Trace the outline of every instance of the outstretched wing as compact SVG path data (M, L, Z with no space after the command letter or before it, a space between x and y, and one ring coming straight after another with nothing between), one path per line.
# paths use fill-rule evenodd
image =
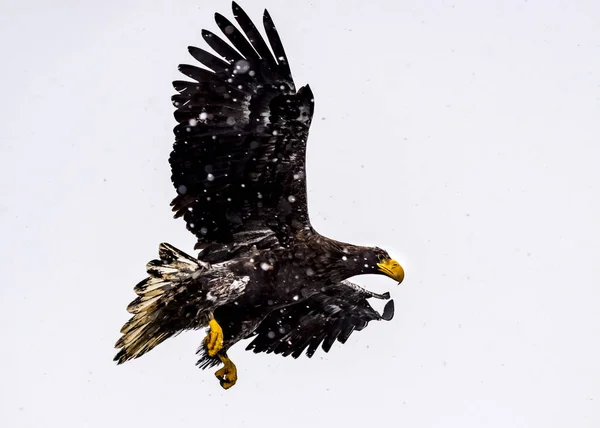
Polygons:
M176 110L175 144L170 157L173 183L178 194L171 204L176 217L183 216L189 230L198 237L196 248L202 249L201 256L205 261L214 262L231 259L255 245L259 248L271 248L289 243L300 229L311 230L306 206L305 147L313 112L313 95L307 85L296 92L286 55L272 20L265 9L263 20L269 46L244 11L234 1L233 13L243 33L221 14L215 14L215 21L230 43L207 30L202 31L203 38L217 55L195 47L189 47L189 53L207 69L184 64L178 68L195 82L175 81L173 86L180 93L172 97Z
M307 300L272 312L259 326L255 332L256 336L246 349L258 353L262 352L279 354L296 358L300 356L307 347L306 354L310 358L321 344L324 351L328 353L335 340L345 343L353 331L359 331L366 327L369 322L375 320L391 320L394 312L393 300L389 300L381 315L366 301L370 297L389 299L389 294L379 295L366 291L351 283L345 281L338 285L327 288L321 293L314 296Z

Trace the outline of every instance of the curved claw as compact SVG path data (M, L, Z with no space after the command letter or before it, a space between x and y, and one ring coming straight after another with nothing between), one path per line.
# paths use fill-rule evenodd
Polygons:
M394 314L394 301L393 299L388 301L383 310L383 312L381 316L383 320L388 321L389 321L393 318Z
M221 361L225 364L223 367L215 372L215 376L219 379L220 384L223 389L228 389L236 384L238 378L237 375L237 369L234 363L226 356L220 356Z

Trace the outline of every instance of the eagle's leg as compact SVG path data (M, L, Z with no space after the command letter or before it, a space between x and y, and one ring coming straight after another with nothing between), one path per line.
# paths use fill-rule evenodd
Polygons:
M216 356L218 352L222 349L223 345L223 332L221 327L215 319L211 318L209 322L209 326L210 330L204 340L205 345L206 344L209 356L212 357Z
M225 352L219 353L219 357L224 366L220 369L215 372L215 376L218 378L221 385L223 389L228 389L234 385L237 381L237 369L234 363L230 360Z

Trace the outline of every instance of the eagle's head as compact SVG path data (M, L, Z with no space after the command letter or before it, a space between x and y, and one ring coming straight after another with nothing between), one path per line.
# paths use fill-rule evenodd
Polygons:
M400 284L403 280L405 275L403 267L395 260L391 258L387 252L381 248L375 247L371 251L372 256L369 262L376 269L376 273L385 275L396 281Z
M344 254L342 258L343 262L347 267L348 271L351 275L370 274L382 274L391 278L400 284L404 278L404 270L398 262L390 257L386 251L378 247L363 247L354 246L344 248Z

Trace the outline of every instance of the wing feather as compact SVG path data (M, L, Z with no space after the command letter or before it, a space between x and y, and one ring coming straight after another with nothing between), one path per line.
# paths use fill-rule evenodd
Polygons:
M242 60L243 58L236 50L232 48L224 41L218 36L211 32L207 30L202 30L202 35L204 39L211 48L217 53L231 63L232 62Z
M291 71L287 57L282 42L271 17L268 11L265 9L263 17L263 23L269 41L279 65L282 75L286 77L286 79L293 83ZM295 88L291 89L295 91Z
M246 59L258 61L260 58L253 47L244 36L229 20L219 13L215 13L215 21L220 29L231 42L233 45Z
M277 64L272 54L263 38L256 27L245 12L235 1L232 5L234 16L254 48L261 58L267 62L269 68L276 68Z
M264 319L255 331L256 335L246 349L258 353L262 352L279 354L283 356L291 356L296 359L305 352L309 358L313 356L319 346L328 353L336 340L344 344L353 332L363 330L370 321L389 320L393 317L393 300L389 300L384 310L385 317L381 315L371 307L367 299L373 297L383 299L389 299L389 294L379 295L369 292L351 283L345 281L338 285L327 288L321 293L306 300L273 312Z
M188 228L198 239L196 246L205 260L213 263L230 259L235 255L247 254L253 245L261 244L265 249L290 244L299 229L312 231L306 205L305 154L308 134L314 108L313 95L307 85L296 93L287 59L279 36L268 13L264 17L265 31L272 50L245 12L234 2L234 15L242 31L221 14L215 14L215 21L230 43L203 29L202 36L215 54L196 47L189 47L190 54L207 69L185 64L179 66L180 71L196 82L178 80L172 83L178 93L171 98L176 110L174 114L178 124L174 127L175 141L170 158L173 183L178 193L172 204L175 216L184 218Z
M193 46L189 46L188 49L189 53L198 61L210 69L216 72L221 72L226 70L230 65L229 63L202 49Z

